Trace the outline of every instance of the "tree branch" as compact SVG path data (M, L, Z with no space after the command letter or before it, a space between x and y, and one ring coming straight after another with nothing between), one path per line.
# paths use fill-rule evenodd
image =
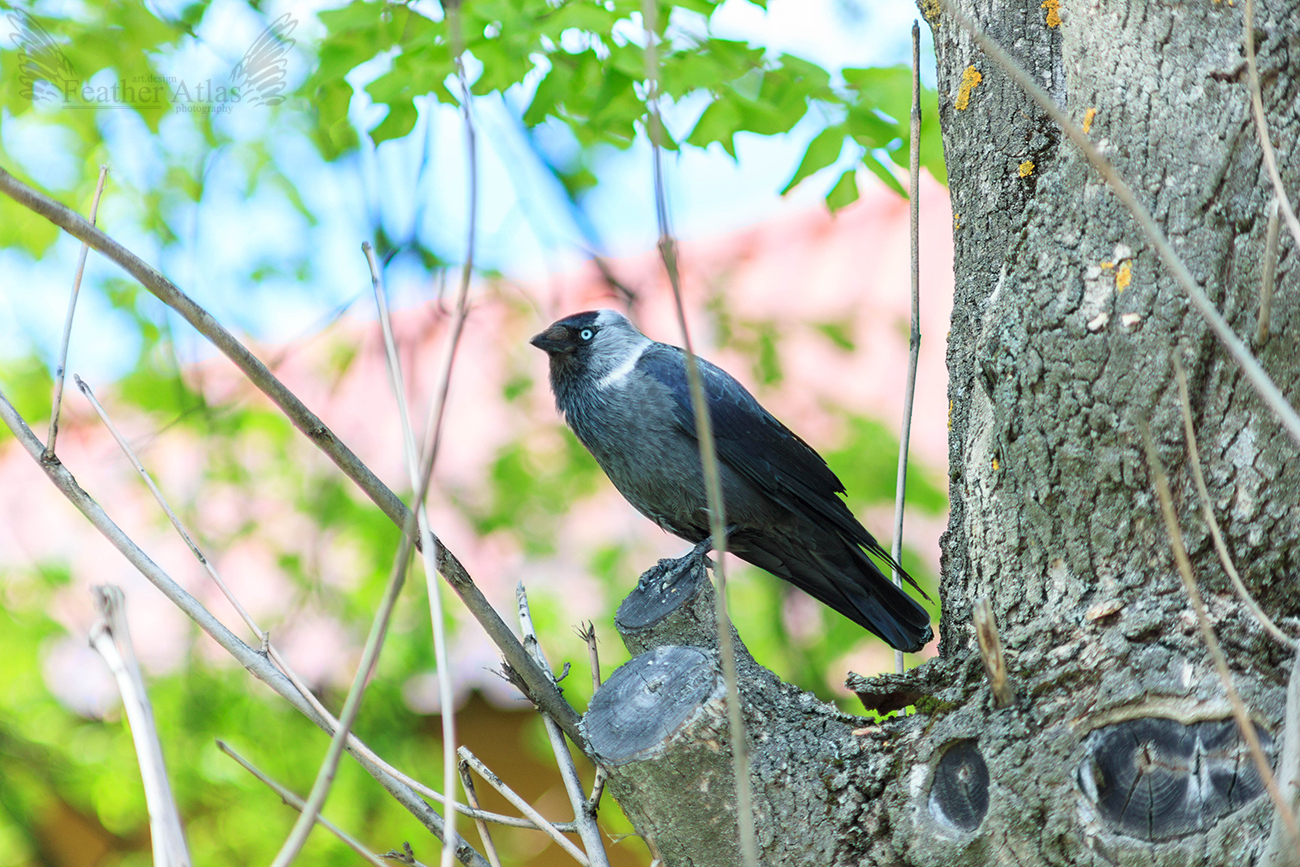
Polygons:
M746 867L759 867L758 850L752 807L753 798L745 727L740 702L736 658L727 606L727 585L724 568L727 540L725 509L720 480L720 472L710 413L697 358L694 353L683 305L675 241L670 227L662 165L663 124L658 105L658 68L655 0L642 0L642 13L646 39L645 60L649 91L647 96L648 134L652 149L656 211L659 234L659 249L672 289L685 352L685 364L698 441L712 544L716 554L713 570L718 584L716 596L719 657L725 682L739 825L740 848Z
M0 419L61 492L114 547L170 600L254 676L266 684L323 730L332 731L329 720L312 706L266 656L245 644L156 564L118 527L57 458L43 459L43 446L5 396L0 390ZM349 744L349 753L400 803L416 816L432 833L442 836L442 819L412 789L389 774L361 751ZM482 856L462 841L456 855L463 863L477 867L489 867Z
M56 367L51 414L46 445L46 457L52 457L55 453L59 419L66 374L66 364L74 316L87 257L90 246L83 242L80 250L67 309L61 341L58 363ZM93 225L96 221L98 208L108 170L108 165L101 165L98 179L90 210L89 222Z
M1292 207L1284 187L1269 134L1264 109L1254 43L1254 11L1253 0L1245 0L1243 16L1243 40L1247 63L1252 112L1266 169L1272 183L1277 201L1298 248L1300 248L1300 222Z
M179 812L170 786L155 719L131 640L125 613L125 598L120 588L113 586L94 587L96 608L101 616L90 629L90 645L103 657L115 679L122 697L141 772L150 822L154 864L158 867L188 867L192 863L185 840Z
M217 747L279 796L285 804L301 812L304 806L304 800L257 768L222 740L216 740ZM389 867L386 863L367 849L364 845L324 817L316 816L316 822L332 833L364 859L377 867Z
M292 422L346 474L410 538L416 538L416 526L406 505L286 387L253 354L203 308L145 262L70 209L17 180L0 167L0 191L28 209L45 218L117 263L164 303L173 308L230 359ZM438 568L526 685L530 699L552 716L565 732L585 752L585 741L578 727L579 716L527 654L519 640L491 606L457 558L436 538Z
M912 29L912 98L910 122L909 181L910 284L911 288L908 366L905 388L903 414L899 438L893 539L891 545L891 573L893 584L901 590L902 583L897 564L901 563L908 454L921 336L919 322L919 180L921 117L919 67L919 24L914 21ZM894 655L896 673L901 674L905 671L905 653L895 649Z

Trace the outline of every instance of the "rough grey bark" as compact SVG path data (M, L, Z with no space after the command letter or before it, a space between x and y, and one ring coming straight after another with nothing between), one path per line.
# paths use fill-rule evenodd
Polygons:
M634 659L617 670L594 695L582 725L594 757L609 770L609 789L663 864L720 867L741 864L724 687L717 655L714 596L700 557L690 555L678 561L663 561L645 575L617 613L616 624ZM782 682L755 662L733 630L754 793L754 818L762 863L768 867L849 863L842 854L858 837L888 830L863 824L869 800L884 797L886 784L900 775L893 750L882 748L890 734ZM894 808L904 809L906 798L894 793Z
M824 719L825 730L785 755L780 780L769 779L763 744L797 730L799 697L746 660L742 684L757 800L790 797L807 823L759 812L765 864L1248 864L1258 857L1273 827L1272 807L1242 745L1177 571L1138 431L1147 422L1169 476L1191 558L1237 685L1271 758L1280 748L1289 653L1265 634L1235 595L1215 555L1191 479L1173 371L1174 357L1189 371L1193 416L1213 504L1243 578L1266 611L1294 630L1300 609L1300 448L1286 436L1168 275L1129 216L1062 135L948 17L924 2L936 43L940 105L954 216L956 296L949 344L951 521L943 542L941 657L906 676L853 683L873 707L915 703L918 713L861 736L862 721ZM1242 36L1242 4L1117 2L1080 4L1012 3L959 3L1078 119L1147 204L1235 331L1248 338L1256 332L1268 202L1273 195L1250 114ZM1300 7L1268 0L1257 5L1255 35L1270 128L1288 192L1300 195ZM1300 251L1283 231L1269 341L1255 350L1293 405L1300 396ZM971 627L971 601L988 598L999 625L1016 699L1009 708L993 710ZM689 824L733 828L725 813L638 813L638 803L673 792L648 793L629 784L620 788L641 831L662 840ZM635 654L662 644L712 643L651 625L628 640ZM665 851L665 864L736 863L730 859L698 861Z
M1210 663L1174 565L1138 430L1148 420L1173 484L1179 515L1210 612L1252 716L1267 733L1280 730L1285 656L1238 602L1213 552L1188 468L1172 364L1177 356L1192 380L1192 411L1215 507L1246 583L1274 617L1296 615L1300 541L1300 453L1215 341L1121 206L1078 154L950 19L935 17L941 116L955 217L957 295L949 349L953 426L950 448L952 515L944 549L942 652L953 660L973 652L970 600L986 596L996 613L1021 701L1013 712L980 714L969 702L952 716L965 717L991 775L988 820L973 832L996 860L1047 863L1246 863L1269 834L1272 807L1258 795L1258 781L1239 773L1236 793L1208 786L1152 808L1144 821L1109 809L1097 780L1168 795L1176 782L1142 765L1143 760L1206 772L1238 760L1223 688ZM1065 4L1059 26L1050 26L1051 4L961 3L1081 123L1092 113L1090 134L1149 206L1212 299L1242 336L1255 333L1270 186L1249 112L1240 4ZM1297 156L1300 20L1294 4L1262 3L1256 14L1256 37L1270 123L1289 191L1300 189ZM1295 403L1300 352L1297 253L1287 238L1278 265L1277 335L1257 351L1270 374ZM1106 776L1118 732L1144 747L1130 776ZM960 109L957 100L972 68L983 77Z

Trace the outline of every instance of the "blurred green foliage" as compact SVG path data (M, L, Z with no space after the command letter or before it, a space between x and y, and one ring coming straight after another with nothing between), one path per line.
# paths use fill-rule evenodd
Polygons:
M458 104L454 46L460 44L484 67L469 91L478 97L537 81L521 117L529 128L554 119L564 124L584 150L600 143L626 149L645 127L647 62L644 48L627 37L627 23L640 20L641 0L574 0L557 6L546 0L465 3L444 21L425 16L421 7L356 1L320 16L330 30L319 51L320 63L304 89L317 94L317 145L334 158L358 143L348 124L345 77L375 58L388 58L388 69L363 87L374 103L387 106L388 114L368 132L375 144L411 133L418 115L414 100L429 93L443 103ZM902 195L905 191L880 156L906 170L908 159L911 71L905 67L844 70L839 83L823 68L791 54L775 54L742 42L711 37L702 25L717 4L708 1L673 3L657 2L659 85L664 96L676 102L702 95L708 103L681 141L700 148L719 143L734 159L737 134L775 135L788 132L807 117L821 119L824 127L808 146L784 191L837 161L846 146L854 146L857 157L825 198L833 210L857 200L853 169L861 164ZM937 126L930 123L922 132L922 165L941 181L946 178ZM937 94L923 92L923 110L936 117ZM586 179L565 178L568 189L579 189L591 180L579 166ZM669 150L680 147L669 134L664 143Z
M266 132L248 132L201 112L177 115L170 95L109 112L60 110L60 98L42 101L22 87L34 58L44 63L47 86L111 82L125 75L167 75L178 54L195 51L229 10L207 0L168 8L94 0L56 7L0 1L0 18L12 27L0 45L0 167L76 207L90 201L100 162L115 162L111 210L147 261L188 268L186 242L213 196L212 173L220 153L223 182L244 198L275 202L306 225L315 225L323 204L295 179L304 141L322 161L346 161L365 148L413 134L424 96L457 105L456 48L473 59L470 90L477 97L509 92L525 128L561 125L578 145L575 157L547 167L574 198L597 182L593 156L603 147L628 148L645 130L648 90L645 51L635 40L641 0L464 0L452 22L432 3L353 2L318 13L319 30L299 29L295 49L312 70L284 103L267 108ZM286 512L309 517L314 537L274 539L276 562L294 594L276 626L283 631L317 611L328 611L359 645L390 569L398 531L347 481L323 463L283 417L255 400L212 407L181 365L167 319L137 285L112 274L87 283L103 300L134 363L111 389L111 400L154 424L154 438L187 436L203 442L202 492L191 497L277 495ZM68 561L56 558L0 573L0 864L148 864L147 818L131 739L116 709L74 711L52 695L44 668L54 647L72 640L50 614L69 582ZM669 148L720 146L734 158L739 134L779 135L807 122L821 126L792 172L786 191L830 165L842 168L825 201L834 209L856 200L859 165L902 192L887 162L906 166L910 72L901 68L825 70L808 61L708 34L709 0L658 2L659 84L668 103L701 106L697 117L664 143ZM196 864L248 864L269 862L295 815L217 751L220 736L290 788L307 792L327 743L317 730L231 663L215 663L198 636L168 673L150 678L151 697ZM522 441L501 449L480 489L451 498L477 534L511 533L528 556L552 555L562 509L606 484L590 456L566 433L561 448L541 453ZM441 780L437 719L412 713L403 691L413 675L433 671L426 591L415 567L357 730L378 751L420 780ZM863 636L850 622L823 610L819 641L791 641L781 612L789 587L757 570L743 569L731 587L750 651L786 678L827 697L826 671ZM325 813L380 849L409 839L427 864L437 851L424 829L355 766L344 761ZM892 501L897 442L879 423L846 417L846 439L827 458L850 490L855 511ZM311 249L237 256L234 297L218 296L234 316L257 321L259 284L281 279L310 286L316 264ZM553 661L574 663L565 694L581 709L591 694L584 646L559 595L533 588L533 616ZM49 350L35 341L31 349L0 355L0 388L34 427L49 416ZM753 379L767 389L784 381L777 324L733 321L714 309L721 338L753 358ZM464 737L479 753L491 748L548 763L544 736L532 714L498 731L481 699ZM59 233L5 197L0 197L0 252L34 264L51 255ZM621 543L595 549L585 566L611 600L621 599L643 567ZM351 584L323 582L320 550L351 550L360 571ZM356 857L325 833L315 833L299 863L353 864ZM250 512L205 542L216 553L263 532L259 515ZM933 514L945 508L944 494L917 472L910 477L912 505ZM422 240L394 237L375 219L381 251L410 243L426 269L441 261ZM920 142L924 166L944 179L937 125L929 124ZM626 657L608 623L599 624L605 676ZM516 370L502 388L507 404L546 386ZM508 858L524 859L537 843L507 831L499 837ZM357 125L358 90L385 110L369 127ZM819 327L836 346L852 351L851 332L833 321ZM607 800L601 821L612 834L628 833L628 824ZM330 361L339 377L354 363L356 347L340 346ZM614 847L623 863L645 863L639 843ZM321 700L337 710L343 689L326 680ZM935 582L909 553L904 562L930 591ZM554 794L554 779L525 781L536 795ZM0 433L0 450L13 453L9 436ZM926 91L927 111L934 117L935 93Z

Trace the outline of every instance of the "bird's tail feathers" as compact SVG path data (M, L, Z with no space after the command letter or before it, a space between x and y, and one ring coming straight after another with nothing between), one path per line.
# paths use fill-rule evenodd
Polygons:
M879 636L896 649L911 652L919 651L933 637L929 613L905 591L894 584L862 550L849 544L852 564L847 568L842 562L830 562L821 556L817 558L824 569L852 579L836 581L833 585L843 599L843 603L827 603ZM901 573L915 586L915 581L900 569Z
M929 615L922 606L890 581L860 548L842 540L838 551L815 550L811 545L774 545L767 539L737 535L729 540L731 550L738 556L788 581L884 640L893 648L907 652L918 652L932 637Z

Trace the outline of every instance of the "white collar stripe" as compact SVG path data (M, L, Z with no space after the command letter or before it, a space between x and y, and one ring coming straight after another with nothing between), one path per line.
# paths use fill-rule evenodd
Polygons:
M597 388L603 390L620 383L630 375L640 358L651 343L647 341L615 368L597 381Z

